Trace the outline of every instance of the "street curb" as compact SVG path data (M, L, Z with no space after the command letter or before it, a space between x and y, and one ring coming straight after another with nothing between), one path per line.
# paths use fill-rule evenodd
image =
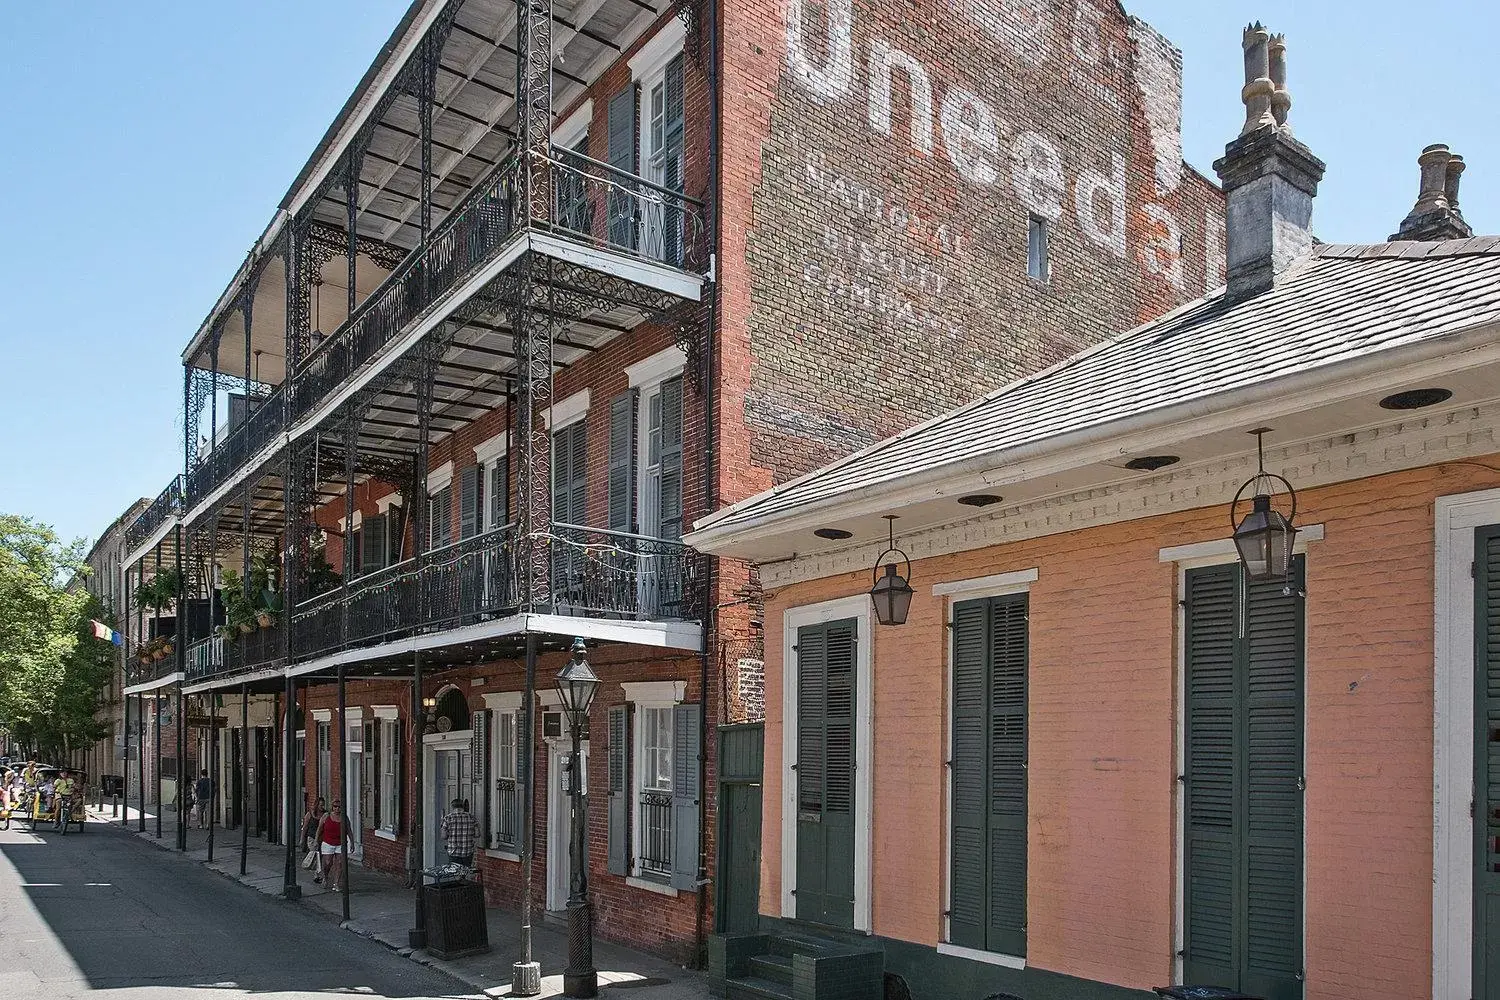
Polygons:
M307 912L335 922L340 929L376 943L413 963L434 969L480 991L482 995L490 997L504 997L509 995L509 986L495 986L449 962L413 950L407 946L393 944L351 920L345 922L338 914L330 913L320 907L307 905L304 899L289 900L277 893L267 893L240 880L239 876L216 866L220 863L200 861L183 854L181 858L225 879L264 896L295 905ZM89 816L134 838L144 841L171 855L178 856L175 844L159 840L148 831L129 829L121 825L118 817L111 818L88 807ZM539 998L554 996L544 990Z

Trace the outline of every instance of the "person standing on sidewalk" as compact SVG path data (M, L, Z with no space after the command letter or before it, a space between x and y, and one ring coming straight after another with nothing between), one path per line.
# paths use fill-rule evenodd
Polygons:
M213 795L213 782L206 769L200 771L200 776L196 781L193 788L197 826L200 830L208 828L211 803Z
M314 878L315 883L321 883L325 874L329 876L330 891L340 891L341 880L345 877L345 859L349 836L340 801L334 800L330 811L321 820L318 831L317 840L323 871Z
M443 817L441 828L447 854L450 862L472 869L478 830L478 824L476 819L468 810L467 802L462 799L453 799L451 811Z

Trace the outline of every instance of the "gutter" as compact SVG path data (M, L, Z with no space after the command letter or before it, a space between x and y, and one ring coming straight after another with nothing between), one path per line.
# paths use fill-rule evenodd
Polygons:
M1500 359L1500 322L1493 321L1221 393L1212 394L916 473L800 505L794 509L729 521L723 512L686 536L684 541L703 552L717 554L825 523L833 512L843 518L886 512L896 507L947 495L949 485L966 479L994 487L1080 467L1135 450L1136 438L1145 446L1159 445L1163 432L1177 430L1202 435L1266 419L1269 411L1282 412L1320 391L1339 390L1329 402L1390 385L1390 377L1406 367L1423 366L1415 375L1440 374ZM1467 352L1483 352L1480 359L1457 357Z

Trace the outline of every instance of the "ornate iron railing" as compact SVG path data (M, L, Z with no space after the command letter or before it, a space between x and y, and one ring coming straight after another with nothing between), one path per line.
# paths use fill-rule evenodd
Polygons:
M124 670L125 686L133 686L159 680L175 672L177 668L177 658L175 652L159 660L154 659L142 664L137 657L132 657L126 661Z
M249 461L264 450L286 426L285 392L278 388L255 404L248 418L213 447L187 475L185 486L186 505L190 508L201 502L208 494L228 480Z
M554 523L551 537L553 606L558 613L656 621L697 620L699 606L696 597L702 574L703 556L680 542L590 527Z
M419 632L440 631L516 612L518 608L516 540L514 526L507 526L446 546L351 581L348 585L298 605L293 620L294 655L303 660L342 649L371 645Z
M672 822L672 798L670 794L658 792L643 792L640 799L640 820L641 842L638 860L642 875L670 878L672 872L673 827Z
M512 778L501 778L496 780L496 827L494 833L494 841L497 848L504 850L518 851L521 843L522 825L521 793L517 781Z
M189 645L186 651L185 679L190 681L222 673L224 662L224 639L216 635L195 642Z
M572 239L676 267L695 269L701 262L705 225L703 203L685 194L571 150L554 146L550 168L554 196L551 223L555 231Z
M177 475L146 510L142 512L126 530L126 548L131 551L150 538L170 517L181 513L183 504L183 476Z
M518 161L514 156L498 166L461 204L454 208L432 234L426 246L407 256L324 343L310 354L294 380L293 420L305 416L351 379L358 370L406 329L424 310L484 264L518 230L516 190L519 178Z

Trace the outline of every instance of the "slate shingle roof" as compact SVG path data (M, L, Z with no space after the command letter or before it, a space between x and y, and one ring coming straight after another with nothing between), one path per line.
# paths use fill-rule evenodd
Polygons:
M1500 320L1500 236L1462 240L1351 245L1323 244L1281 276L1273 290L1236 303L1227 303L1222 289L1036 374L1004 386L975 401L702 520L696 527L721 529L985 455L1002 465L1008 452L1066 434L1450 334Z

